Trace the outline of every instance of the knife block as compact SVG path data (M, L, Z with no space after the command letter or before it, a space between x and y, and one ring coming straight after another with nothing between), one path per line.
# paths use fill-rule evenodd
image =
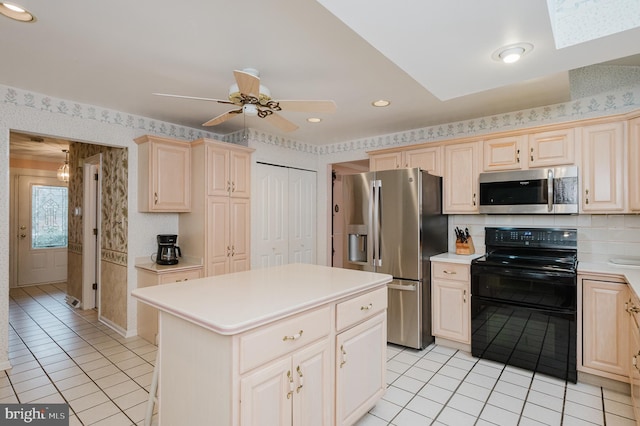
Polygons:
M456 254L464 255L468 255L476 253L475 252L475 250L472 237L469 237L466 243L458 242L456 242Z

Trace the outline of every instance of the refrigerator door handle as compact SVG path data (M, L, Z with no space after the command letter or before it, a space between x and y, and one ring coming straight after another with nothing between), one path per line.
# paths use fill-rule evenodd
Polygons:
M387 284L387 288L389 289L405 291L416 291L417 289L417 285L415 284Z
M381 206L380 204L382 181L380 180L374 180L374 207L373 211L374 219L374 233L373 237L374 241L374 266L382 266L381 252L380 217L380 210Z
M368 214L368 234L371 242L370 247L367 254L367 260L373 267L375 264L375 248L376 240L374 234L374 216L373 212L375 207L374 204L376 190L375 189L375 182L373 179L370 183L369 193Z

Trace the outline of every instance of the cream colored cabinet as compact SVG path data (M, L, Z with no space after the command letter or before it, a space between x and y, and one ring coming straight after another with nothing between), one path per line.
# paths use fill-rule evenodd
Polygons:
M579 279L582 289L582 307L580 320L582 325L582 358L578 363L578 370L618 380L627 381L629 364L628 357L629 350L628 348L629 324L625 306L629 298L629 291L626 282L610 277L602 277L586 275L580 275Z
M472 142L446 145L444 148L444 214L469 213L478 213L478 180L481 151L481 142Z
M471 344L470 323L470 265L441 262L432 262L432 332L434 336L467 344Z
M181 214L179 220L181 247L182 251L194 257L203 258L205 276L218 275L231 272L237 272L250 269L250 184L251 156L253 149L208 139L200 139L192 142L192 178L193 208L191 213Z
M370 156L370 171L387 170L401 168L413 168L418 167L434 175L442 176L441 164L442 146L419 148L400 151L380 153L372 153Z
M507 136L485 140L483 146L483 170L487 172L492 171L526 169L530 168L551 167L575 164L575 150L574 129L559 129L524 135Z
M181 282L185 282L202 277L202 266L176 267L169 267L150 264L143 267L136 267L137 271L137 284L138 288ZM158 313L156 309L146 304L138 302L137 309L137 334L141 337L153 344L157 344L158 324Z
M529 168L542 167L547 167L565 165L574 165L576 161L575 150L574 128L564 129L553 130L535 133L528 135L528 151L526 155Z
M206 153L208 164L207 170L208 190L208 195L215 196L228 196L236 198L250 198L250 184L251 150L237 149L236 148L230 149L229 144L220 145L220 143L210 142Z
M336 339L336 418L335 425L351 426L370 409L386 390L386 310L372 318L340 333Z
M491 171L512 170L522 169L527 163L525 158L524 163L521 159L527 155L522 153L525 152L526 136L520 135L501 138L489 139L483 142L483 170L487 172Z
M631 391L631 395L633 407L636 419L640 419L640 301L633 292L630 298L626 305L626 310L629 315L629 346L630 352L628 360L629 366L629 379Z
M624 159L624 152L625 122L615 122L582 127L581 132L582 166L581 170L582 180L582 212L590 213L623 212L625 208L624 197L625 184L624 179L625 164Z
M138 210L142 212L188 212L191 208L191 179L190 170L191 164L190 143L183 141L146 135L135 139L138 149Z
M207 227L213 237L207 239L207 268L208 276L242 271L250 269L250 201L246 199L235 199L228 197L209 197L207 204Z
M628 145L629 153L627 165L628 167L628 179L629 211L636 212L640 211L640 117L629 121L629 132Z
M306 347L285 358L246 375L240 380L241 425L246 426L278 425L287 426L295 425L308 426L328 426L332 425L331 412L331 401L330 346L329 339L325 338L316 343Z

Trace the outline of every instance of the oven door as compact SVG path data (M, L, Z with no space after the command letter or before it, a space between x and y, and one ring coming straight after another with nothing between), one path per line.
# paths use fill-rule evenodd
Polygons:
M494 266L472 265L471 296L472 355L478 357L492 360L571 381L576 382L577 378L576 365L576 273L553 272Z

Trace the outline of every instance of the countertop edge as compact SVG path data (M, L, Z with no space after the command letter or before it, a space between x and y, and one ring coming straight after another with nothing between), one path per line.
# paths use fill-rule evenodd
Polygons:
M325 297L320 297L303 302L286 308L273 311L261 316L253 317L246 321L241 321L231 325L224 325L214 322L208 321L200 316L190 315L185 309L176 309L168 304L159 302L157 300L138 294L137 289L132 291L131 295L140 301L159 310L170 314L221 335L236 335L250 330L330 303L362 293L368 290L375 290L384 286L392 280L392 276L385 274L377 274L381 277L360 285L349 289L329 294Z
M607 262L587 262L579 261L577 270L579 274L593 274L614 276L623 278L637 297L640 297L640 268L635 267L617 266L611 264Z
M454 263L465 264L470 265L473 260L484 255L484 254L479 253L467 255L460 255L452 252L449 252L436 255L430 257L430 262L441 262Z

